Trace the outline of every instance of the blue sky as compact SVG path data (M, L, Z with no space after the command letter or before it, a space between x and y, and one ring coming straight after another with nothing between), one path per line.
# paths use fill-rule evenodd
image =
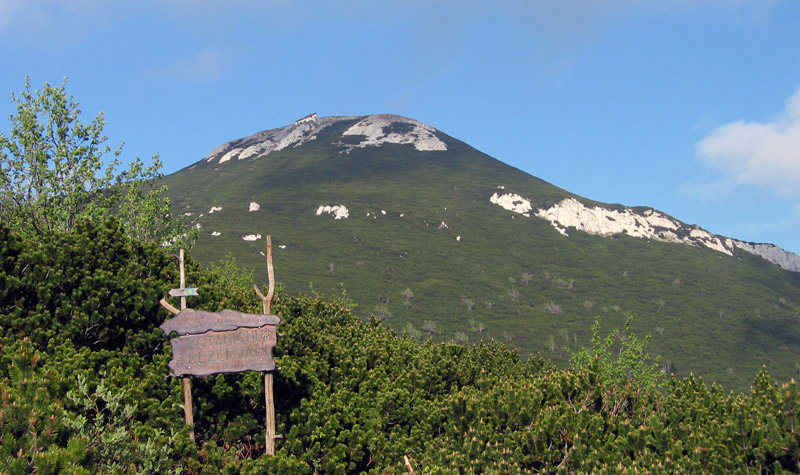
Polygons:
M709 231L747 241L770 242L800 254L800 2L793 0L624 0L474 1L406 0L402 2L359 0L329 1L262 0L109 2L82 0L0 0L0 114L12 114L11 91L21 90L27 75L35 88L69 77L68 90L80 103L86 122L104 110L110 144L126 143L122 158L149 157L159 153L168 174L198 161L220 143L284 125L312 111L325 115L401 114L425 122L505 162L577 194L600 201L654 207ZM8 130L7 122L0 119L0 130Z

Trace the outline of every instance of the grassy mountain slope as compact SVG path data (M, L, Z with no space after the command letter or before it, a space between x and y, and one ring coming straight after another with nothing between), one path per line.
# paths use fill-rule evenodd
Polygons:
M374 314L393 327L417 336L469 342L501 340L525 353L540 353L562 363L568 355L564 348L587 345L594 316L600 316L605 328L620 327L628 315L635 315L634 330L653 335L651 350L663 356L664 365L680 376L694 372L735 389L747 388L761 365L767 364L773 376L785 379L797 373L800 350L800 274L785 271L760 258L738 250L733 257L709 249L618 236L603 238L572 230L566 238L543 219L518 215L489 202L490 195L503 189L529 198L535 208L546 208L572 194L500 162L439 131L437 135L447 146L447 151L417 151L412 145L386 144L341 153L335 142L357 143L360 137L341 135L359 119L340 121L318 132L317 139L261 157L223 162L205 160L165 178L177 210L190 213L202 227L193 256L210 264L230 253L263 276L264 239L248 242L241 238L250 234L273 235L277 278L289 292L315 291L328 295L346 292L360 315ZM323 205L345 205L350 213L346 220L315 212ZM260 204L259 211L248 211L251 201Z

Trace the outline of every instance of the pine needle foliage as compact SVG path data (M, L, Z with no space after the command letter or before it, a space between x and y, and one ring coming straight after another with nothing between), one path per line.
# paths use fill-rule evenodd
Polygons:
M406 473L405 458L418 473L645 472L705 473L800 471L800 389L795 381L778 383L764 369L756 375L748 393L734 394L692 376L657 387L648 380L644 341L624 330L603 338L596 322L594 346L567 368L559 368L538 356L524 361L517 352L496 344L458 345L402 336L374 319L364 321L335 299L279 293L272 310L283 318L275 358L280 369L275 376L277 429L283 436L275 456L264 456L264 379L259 373L221 374L192 379L197 445L190 443L179 405L184 401L180 381L169 376L170 347L156 326L170 316L153 304L178 281L175 259L158 246L130 241L113 221L98 225L87 221L59 238L64 251L40 253L40 245L0 226L0 473L92 473L137 472L180 473ZM193 306L214 311L225 307L257 313L261 304L252 289L203 268L187 258L187 282L202 289ZM71 250L76 246L89 246L82 258ZM69 282L82 291L59 292Z

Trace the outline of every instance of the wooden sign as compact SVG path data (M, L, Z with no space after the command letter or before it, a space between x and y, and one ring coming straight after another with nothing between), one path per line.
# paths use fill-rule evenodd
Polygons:
M168 365L175 375L206 376L210 374L249 371L274 371L275 365L272 352L277 342L275 328L280 322L280 316L265 314L249 314L227 309L220 312L211 312L185 308L174 317L163 323L160 327L166 334L177 333L179 337L171 339L173 358Z
M276 343L275 325L266 325L258 328L240 328L228 331L210 331L199 334L184 335L171 340L173 358L168 365L175 375L206 376L217 373L230 373L248 371L275 371L275 364L272 353Z
M271 303L275 290L275 283L272 259L271 236L267 235L267 265L269 286L266 298L255 284L254 289L262 301L263 314L251 314L230 310L211 312L186 308L186 297L198 295L198 288L185 288L184 250L180 248L179 257L180 288L169 290L169 295L181 299L181 311L175 308L162 298L159 303L175 316L159 326L168 336L173 332L180 335L170 341L173 352L173 358L168 365L175 375L182 376L184 399L184 410L186 422L190 429L190 441L195 442L190 376L205 376L217 373L239 372L251 370L264 372L266 412L266 436L265 453L273 456L275 452L275 439L280 438L275 432L273 373L276 369L272 353L276 345L276 327L280 322L280 317L270 314Z

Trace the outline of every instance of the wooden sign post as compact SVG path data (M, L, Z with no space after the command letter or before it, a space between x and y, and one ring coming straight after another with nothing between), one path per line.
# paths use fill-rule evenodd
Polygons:
M274 397L273 386L273 374L270 372L265 372L265 394L266 416L266 431L265 429L266 440L265 453L269 455L274 455L275 449L275 438L276 440L275 427ZM268 295L265 297L260 291L257 285L254 284L255 291L262 300L262 307L265 314L269 314L271 310L271 302L274 295L275 284L274 277L274 271L272 263L272 253L271 236L267 235L267 248L268 290Z
M179 270L180 288L170 290L169 295L175 297L180 297L180 306L181 310L179 311L162 298L159 303L169 311L176 315L187 309L186 300L186 296L198 296L197 288L185 288L185 278L184 249L180 249L179 254ZM182 379L182 384L184 395L184 403L183 407L186 423L190 428L190 440L195 443L195 438L191 389L191 382L189 378L184 376Z
M190 439L195 442L190 381L189 376L207 376L211 374L250 371L260 371L265 373L266 423L266 453L274 456L276 439L273 385L273 372L276 368L273 353L277 340L276 326L280 323L280 317L270 314L271 301L274 295L275 284L272 263L271 236L267 236L267 255L269 290L266 298L256 285L255 289L262 302L264 314L249 314L228 309L217 312L211 312L186 308L186 296L197 295L197 288L185 288L183 250L180 251L180 288L170 290L169 295L181 297L181 310L176 309L162 298L161 305L175 315L158 327L168 335L175 333L179 336L170 340L174 356L168 365L174 374L182 377L185 403L184 407L186 423L191 426Z

